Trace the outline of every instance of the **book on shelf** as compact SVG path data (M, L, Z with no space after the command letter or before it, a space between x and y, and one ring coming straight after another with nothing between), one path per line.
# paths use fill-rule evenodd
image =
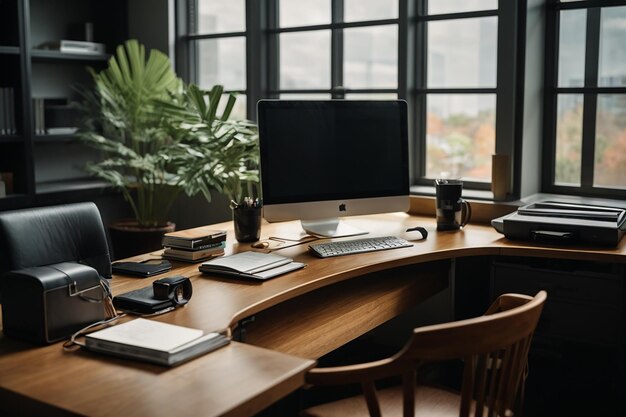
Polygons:
M5 185L5 191L6 195L13 194L14 183L13 178L13 173L11 172L0 172L0 179Z
M85 54L104 54L106 50L105 44L85 41L65 40L46 42L38 46L39 49L50 50L57 50L64 53Z
M45 128L44 105L44 98L32 98L33 105L34 121L34 131L36 135L41 135L45 134Z
M78 130L78 128L76 127L50 127L46 129L47 134L52 135L71 135L75 134Z
M7 96L5 92L5 88L0 88L0 135L8 135L8 101Z
M205 227L200 227L176 232L166 233L163 238L162 243L164 247L199 250L200 249L210 249L210 245L223 242L226 240L226 231L222 230L217 230L204 226Z
M14 89L10 87L0 88L0 135L13 135L17 133L15 114L15 96Z
M203 263L199 268L201 272L205 273L222 275L259 280L264 280L278 276L305 267L305 263L294 262L293 259L280 255L249 251L210 260Z
M166 259L177 260L191 262L198 262L206 260L212 258L224 255L224 249L225 245L222 244L217 247L203 250L188 250L172 248L165 248L162 257Z
M167 366L174 366L217 349L230 343L230 339L226 336L216 332L206 333L201 330L149 320L139 318L110 327L85 335L85 348L97 352L125 358L139 360Z
M67 98L33 98L34 119L35 123L35 134L40 135L48 134L57 135L70 135L75 133L78 129L75 125L78 118L77 112L68 103Z

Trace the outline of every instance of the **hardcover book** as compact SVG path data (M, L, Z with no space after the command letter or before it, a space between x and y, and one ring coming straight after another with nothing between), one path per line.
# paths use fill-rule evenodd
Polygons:
M149 362L167 366L174 366L224 346L230 343L230 339L222 334L214 332L205 334L202 330L184 327L141 318L137 319L100 330L85 336L85 347L90 350L115 356Z
M168 259L185 261L190 262L197 262L220 256L224 255L224 246L219 246L213 249L201 250L196 251L168 248L166 248L163 253L162 257Z

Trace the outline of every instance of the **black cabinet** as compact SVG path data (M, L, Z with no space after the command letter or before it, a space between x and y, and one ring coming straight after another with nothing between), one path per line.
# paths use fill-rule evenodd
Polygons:
M40 204L50 200L51 194L89 189L100 189L104 183L89 178L82 168L87 161L99 158L98 154L78 142L71 131L60 129L51 129L49 124L37 125L37 98L43 103L54 103L57 107L68 104L78 97L77 90L91 87L91 78L87 71L88 66L97 69L103 68L115 47L127 40L127 0L0 0L0 87L12 92L15 130L2 129L4 117L0 119L0 180L8 184L6 196L0 196L0 210ZM68 53L53 49L43 49L51 44L63 40L80 40L81 27L93 33L93 42L105 44L105 52L96 54ZM0 107L6 107L5 101L0 101Z
M626 353L624 342L624 281L626 277L624 265L542 258L498 258L492 263L491 298L507 292L523 293L533 295L542 289L548 291L548 298L534 338L529 357L529 376L526 387L526 414L534 416L552 416L557 415L580 416L598 415L607 416L623 416L626 411L624 372Z

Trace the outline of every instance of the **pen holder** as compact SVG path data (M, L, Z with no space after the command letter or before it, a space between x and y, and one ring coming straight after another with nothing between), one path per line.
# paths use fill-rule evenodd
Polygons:
M238 242L254 242L259 240L261 229L261 207L246 207L240 206L233 209L233 216L235 235Z

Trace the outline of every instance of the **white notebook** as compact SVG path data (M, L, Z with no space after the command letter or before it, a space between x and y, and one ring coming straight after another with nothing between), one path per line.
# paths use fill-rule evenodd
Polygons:
M304 268L306 265L299 262L295 262L290 258L274 254L247 251L224 257L213 259L203 263L199 268L201 272L246 278L264 280L298 269Z
M225 336L218 333L209 333L205 334L202 330L184 327L140 318L131 321L109 327L92 333L85 336L85 347L93 351L170 366L175 365L216 349L229 343L229 339Z

